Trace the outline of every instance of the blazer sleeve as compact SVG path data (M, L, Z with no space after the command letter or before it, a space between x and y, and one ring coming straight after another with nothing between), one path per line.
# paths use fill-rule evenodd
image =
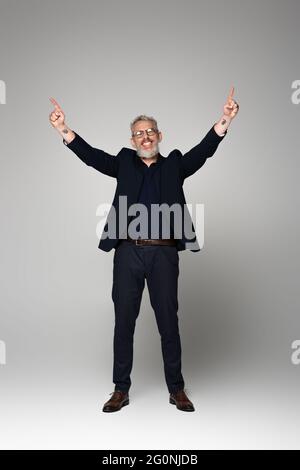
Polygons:
M116 157L107 153L102 150L95 148L90 145L79 135L74 131L75 137L69 144L63 140L64 144L76 154L85 164L94 168L98 171L106 175L117 178L119 167L119 153Z
M206 161L209 157L213 156L219 144L223 139L227 133L227 129L224 135L219 136L214 129L214 125L212 127L200 143L195 146L188 152L181 156L180 161L180 168L183 179L189 177L202 167Z

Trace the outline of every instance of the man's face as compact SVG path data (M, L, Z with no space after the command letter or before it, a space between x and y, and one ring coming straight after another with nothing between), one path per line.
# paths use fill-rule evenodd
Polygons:
M132 137L131 140L132 145L136 150L139 157L150 158L156 156L159 152L159 148L158 144L162 139L162 133L157 131L151 135L147 135L146 130L151 129L155 129L155 124L151 121L139 121L135 123L133 129L133 133L140 131L144 131L141 137L136 136Z

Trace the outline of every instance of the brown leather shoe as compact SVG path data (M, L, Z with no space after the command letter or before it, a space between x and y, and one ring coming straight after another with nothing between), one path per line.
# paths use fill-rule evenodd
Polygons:
M115 390L115 391L111 393L112 397L104 404L102 411L105 412L113 412L118 411L124 406L128 405L129 403L129 397L128 392L124 392L117 390Z
M181 390L175 393L171 393L170 396L169 403L174 404L176 405L177 409L181 410L182 411L195 411L193 404L188 398L184 390Z

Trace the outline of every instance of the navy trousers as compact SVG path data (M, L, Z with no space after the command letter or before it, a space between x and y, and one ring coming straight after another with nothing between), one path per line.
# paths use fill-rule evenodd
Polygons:
M181 371L181 345L178 324L178 298L179 255L176 246L148 246L136 245L126 240L121 240L115 250L113 262L113 275L112 298L114 303L115 317L113 348L114 352L113 373L113 380L116 390L128 391L131 385L130 377L133 361L133 343L136 320L138 316L146 278L151 305L154 311L158 328L161 338L161 346L164 365L165 379L169 392L173 393L184 388L184 381Z

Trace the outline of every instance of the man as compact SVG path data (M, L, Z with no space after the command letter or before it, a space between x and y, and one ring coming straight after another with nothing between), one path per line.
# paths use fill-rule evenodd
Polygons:
M185 250L200 251L196 236L187 234L186 229L187 225L194 228L186 208L186 204L182 186L185 179L195 173L216 150L219 144L224 137L231 122L238 112L239 106L233 98L234 88L232 87L223 109L223 114L219 121L211 128L202 141L183 156L179 150L175 149L165 158L159 153L159 143L162 139L162 133L158 128L156 120L152 117L140 115L131 122L131 143L134 149L123 147L117 155L113 156L99 149L92 147L80 136L66 125L64 113L58 103L51 97L50 101L54 104L54 109L49 116L50 122L63 138L63 142L86 164L93 167L102 173L117 179L117 186L113 202L98 247L106 252L114 248L112 297L115 312L113 381L115 386L112 396L104 405L102 411L107 412L118 411L129 402L130 375L133 361L133 340L136 321L139 313L142 296L146 278L151 305L154 311L160 335L165 377L169 393L169 403L174 404L180 411L195 411L194 406L187 396L183 377L181 371L181 345L177 317L178 303L177 295L178 289L179 263L178 251ZM171 221L170 214L156 217L152 208L163 206L178 209ZM136 206L143 216L134 218ZM126 198L126 208L124 209L124 198Z

